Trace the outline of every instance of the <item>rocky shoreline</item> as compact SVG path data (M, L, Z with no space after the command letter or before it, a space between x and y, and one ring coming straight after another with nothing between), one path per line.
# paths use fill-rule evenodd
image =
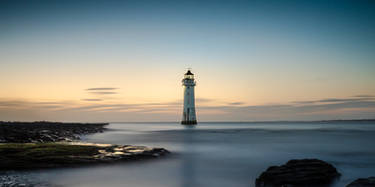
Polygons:
M77 166L118 162L123 161L132 161L162 157L170 152L163 148L151 148L143 146L122 145L102 144L79 142L80 136L93 133L103 132L107 123L71 123L49 122L41 121L43 122L0 122L0 186L5 187L17 187L22 186L26 187L43 186L49 186L48 183L41 185L40 181L34 182L13 172L17 170L28 170L63 167L77 167Z
M103 132L106 128L105 127L109 123L72 123L50 122L43 121L37 122L6 122L0 121L0 143L39 143L50 142L67 141L80 140L80 136L87 134Z
M30 169L75 166L84 164L105 163L117 161L124 161L137 160L147 158L154 158L170 153L162 148L150 148L143 146L99 144L79 142L80 136L92 133L103 132L107 123L71 123L49 122L41 121L43 122L0 122L0 170L9 170Z

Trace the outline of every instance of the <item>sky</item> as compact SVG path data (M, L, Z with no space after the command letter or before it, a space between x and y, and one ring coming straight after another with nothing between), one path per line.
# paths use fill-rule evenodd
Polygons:
M196 78L196 107L198 121L256 121L301 120L362 119L375 118L375 3L371 1L302 1L242 1L238 0L218 1L167 1L149 0L120 1L26 0L13 1L1 0L0 8L0 121L33 121L38 120L61 121L115 122L152 121L180 121L182 116L182 104L183 90L181 82L186 69L190 67Z

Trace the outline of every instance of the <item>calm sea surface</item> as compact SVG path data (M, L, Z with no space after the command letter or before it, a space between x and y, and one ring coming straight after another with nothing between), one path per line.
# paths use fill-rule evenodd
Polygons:
M254 181L260 173L272 165L280 165L291 159L302 158L318 158L333 164L343 175L335 186L344 186L356 178L374 176L375 172L375 121L369 122L319 122L231 123L201 123L194 127L186 127L176 123L112 123L108 126L109 130L103 133L86 136L83 141L98 143L124 144L141 145L166 148L173 153L169 156L159 159L129 163L123 163L75 168L41 170L23 174L33 179L43 181L56 186L83 187L115 187L119 186L132 187L232 187L249 187L254 186Z

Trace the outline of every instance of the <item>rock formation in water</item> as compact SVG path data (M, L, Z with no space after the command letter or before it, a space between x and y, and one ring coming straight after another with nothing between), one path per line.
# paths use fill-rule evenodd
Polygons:
M70 143L14 143L0 144L0 170L10 170L48 168L63 167L100 163L111 163L117 161L129 161L160 157L169 153L168 151L162 148L151 148L143 146L120 145L104 144L99 144L76 142Z
M375 187L375 177L370 177L368 178L360 178L354 181L347 185L347 187Z
M285 165L277 166L271 166L256 179L256 187L319 187L328 186L334 182L340 175L337 171L335 167L328 163L321 160L315 159L303 159L297 160L289 160Z
M45 187L50 185L29 180L18 173L12 174L11 172L15 170L24 170L61 167L70 167L91 164L108 163L139 160L159 157L170 153L166 149L160 148L151 148L143 146L120 145L104 144L98 144L73 141L74 140L79 140L81 135L92 133L103 132L106 128L103 127L108 123L70 123L48 122L0 122L0 187L11 187Z

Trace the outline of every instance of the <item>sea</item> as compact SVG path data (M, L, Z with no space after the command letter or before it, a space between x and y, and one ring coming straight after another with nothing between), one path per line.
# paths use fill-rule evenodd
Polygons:
M131 162L124 162L106 165L87 166L75 168L48 169L20 173L24 176L47 186L64 187L229 187L253 187L258 176L269 167L275 165L281 165L292 159L315 158L328 162L335 166L342 176L333 186L342 187L354 180L360 178L375 176L375 121L321 121L317 122L202 122L195 126L184 126L177 123L110 123L106 132L84 136L83 141L95 143L103 143L133 145L140 145L166 148L172 153L162 158Z

